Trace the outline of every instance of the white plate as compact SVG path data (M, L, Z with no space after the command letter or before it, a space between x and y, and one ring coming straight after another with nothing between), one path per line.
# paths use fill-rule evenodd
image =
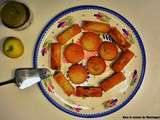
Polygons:
M87 6L79 6L68 9L62 12L49 21L40 35L35 48L34 59L34 67L45 67L50 68L50 43L56 42L56 37L59 33L75 23L81 25L82 20L89 20L103 22L108 23L112 26L116 26L121 32L124 36L128 38L128 41L132 44L130 50L134 52L135 56L123 70L122 72L125 74L126 78L125 80L107 92L103 92L102 97L85 97L67 96L62 90L59 85L55 82L53 78L49 78L39 83L39 87L45 96L50 102L61 110L67 113L75 116L84 117L98 117L110 114L118 110L128 103L131 100L138 90L142 82L144 76L146 63L145 52L142 41L140 37L135 29L131 23L121 15L109 9L97 6L85 5ZM113 72L109 66L111 62L106 61L107 66L106 71L102 74L98 76L94 76L90 75L89 80L81 85L96 86L98 82L112 74ZM68 68L71 64L67 63L63 58L62 63L61 70L67 78L66 72L67 73ZM112 41L112 39L109 35L105 34L99 34L103 41L107 40ZM82 34L81 32L66 44L68 44L72 42L76 42ZM85 60L80 63L85 63Z

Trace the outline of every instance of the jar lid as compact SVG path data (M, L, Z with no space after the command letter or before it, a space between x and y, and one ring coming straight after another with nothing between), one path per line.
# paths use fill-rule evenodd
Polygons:
M1 12L1 19L4 25L5 24L7 27L12 28L16 28L22 26L29 18L29 11L27 7L22 3L14 1L9 1L2 7Z

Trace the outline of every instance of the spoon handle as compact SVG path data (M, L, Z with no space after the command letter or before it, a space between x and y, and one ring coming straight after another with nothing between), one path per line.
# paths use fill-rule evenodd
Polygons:
M8 84L15 83L15 80L13 79L10 80L2 82L0 82L0 86L2 86Z

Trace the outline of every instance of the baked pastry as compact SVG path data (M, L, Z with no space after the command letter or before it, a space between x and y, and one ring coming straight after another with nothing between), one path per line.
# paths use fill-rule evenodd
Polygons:
M112 76L108 78L103 81L102 81L100 85L103 91L107 91L111 89L112 88L117 85L124 80L125 80L125 77L123 73L121 72L119 72L112 75Z
M57 36L57 41L61 44L63 45L64 44L68 42L68 41L82 31L81 30L81 29L79 25L77 24L72 25L70 28L69 28Z
M110 36L111 34L111 36L120 48L124 51L130 47L131 45L127 40L116 27L112 27L108 33Z
M83 28L85 30L94 32L98 32L105 33L109 31L110 29L110 25L105 23L93 21L83 21L82 29Z
M67 95L69 96L73 94L75 94L75 89L74 88L70 83L60 71L59 73L55 74L54 77L55 80Z
M87 32L83 33L83 34L80 39L80 42L83 48L88 51L94 51L98 50L99 47L102 41L98 34L97 34L93 32Z
M68 75L70 79L71 82L75 84L79 84L84 82L84 80L85 82L88 76L88 74L87 69L80 64L75 64L73 65L69 68Z
M51 46L51 68L56 70L59 69L60 69L61 63L61 45L58 43L52 43Z
M105 60L109 60L107 61L115 59L118 55L118 49L115 44L114 44L110 42L104 41L106 42L103 42L100 46L99 50L98 51L99 55Z
M77 86L76 89L76 96L83 97L101 97L102 95L102 89L99 87L87 87L81 86Z
M82 47L80 45L73 43L69 44L64 50L64 56L67 61L74 64L74 63L78 63L79 62L83 59L84 55L84 53Z
M134 53L128 49L122 53L119 58L115 61L111 67L115 72L120 72L129 62L133 57L134 55Z
M96 56L92 56L92 58L91 56L87 62L87 68L90 74L96 75L100 75L101 74L105 71L106 65L104 60L100 57Z

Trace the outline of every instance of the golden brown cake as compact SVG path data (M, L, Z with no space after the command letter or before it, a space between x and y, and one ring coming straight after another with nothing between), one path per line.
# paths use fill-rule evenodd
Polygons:
M120 48L124 51L130 47L131 45L127 40L116 27L112 27L109 32L109 36L110 34L111 36L115 41Z
M62 43L62 45L66 43L72 38L76 35L81 32L81 29L79 25L77 24L75 24L73 25L69 28L57 36L57 40L61 45Z
M87 32L83 33L83 34L81 38L80 37L80 42L83 48L88 51L94 51L98 50L99 47L102 41L98 34L97 34L93 32Z
M55 75L54 76L55 81L56 81L66 94L69 96L75 93L75 89L74 88L70 83L64 76L60 71L59 73L58 73Z
M69 44L64 50L64 56L67 61L71 63L76 63L80 62L83 58L84 57L84 53L82 47L80 45L73 43Z
M120 72L129 62L133 57L134 55L134 53L128 49L127 50L123 52L119 58L114 62L112 66L111 66L114 71L116 72Z
M106 41L102 43L100 47L98 52L101 57L105 60L111 60L115 59L118 55L118 49L115 44L114 44L110 42L106 42Z
M51 68L54 69L60 69L61 63L61 45L58 43L52 43L51 46Z
M76 64L74 65L73 65L69 68L68 75L70 79L71 82L75 84L79 84L84 82L85 81L86 81L88 74L87 69L86 71L86 67L85 69L81 64Z
M77 86L76 89L76 96L83 97L101 97L102 95L102 91L101 87L87 87L81 86Z
M90 73L94 75L98 75L102 74L105 70L106 66L105 62L102 58L97 56L93 56L92 58L91 56L87 62L87 68L89 72Z
M93 21L83 21L82 29L83 28L85 30L94 32L98 32L105 33L109 31L110 29L110 25L105 23Z
M121 72L119 72L112 75L112 76L108 78L103 81L102 82L100 85L103 91L107 91L111 89L112 88L117 85L124 80L125 80L125 77L123 73Z

